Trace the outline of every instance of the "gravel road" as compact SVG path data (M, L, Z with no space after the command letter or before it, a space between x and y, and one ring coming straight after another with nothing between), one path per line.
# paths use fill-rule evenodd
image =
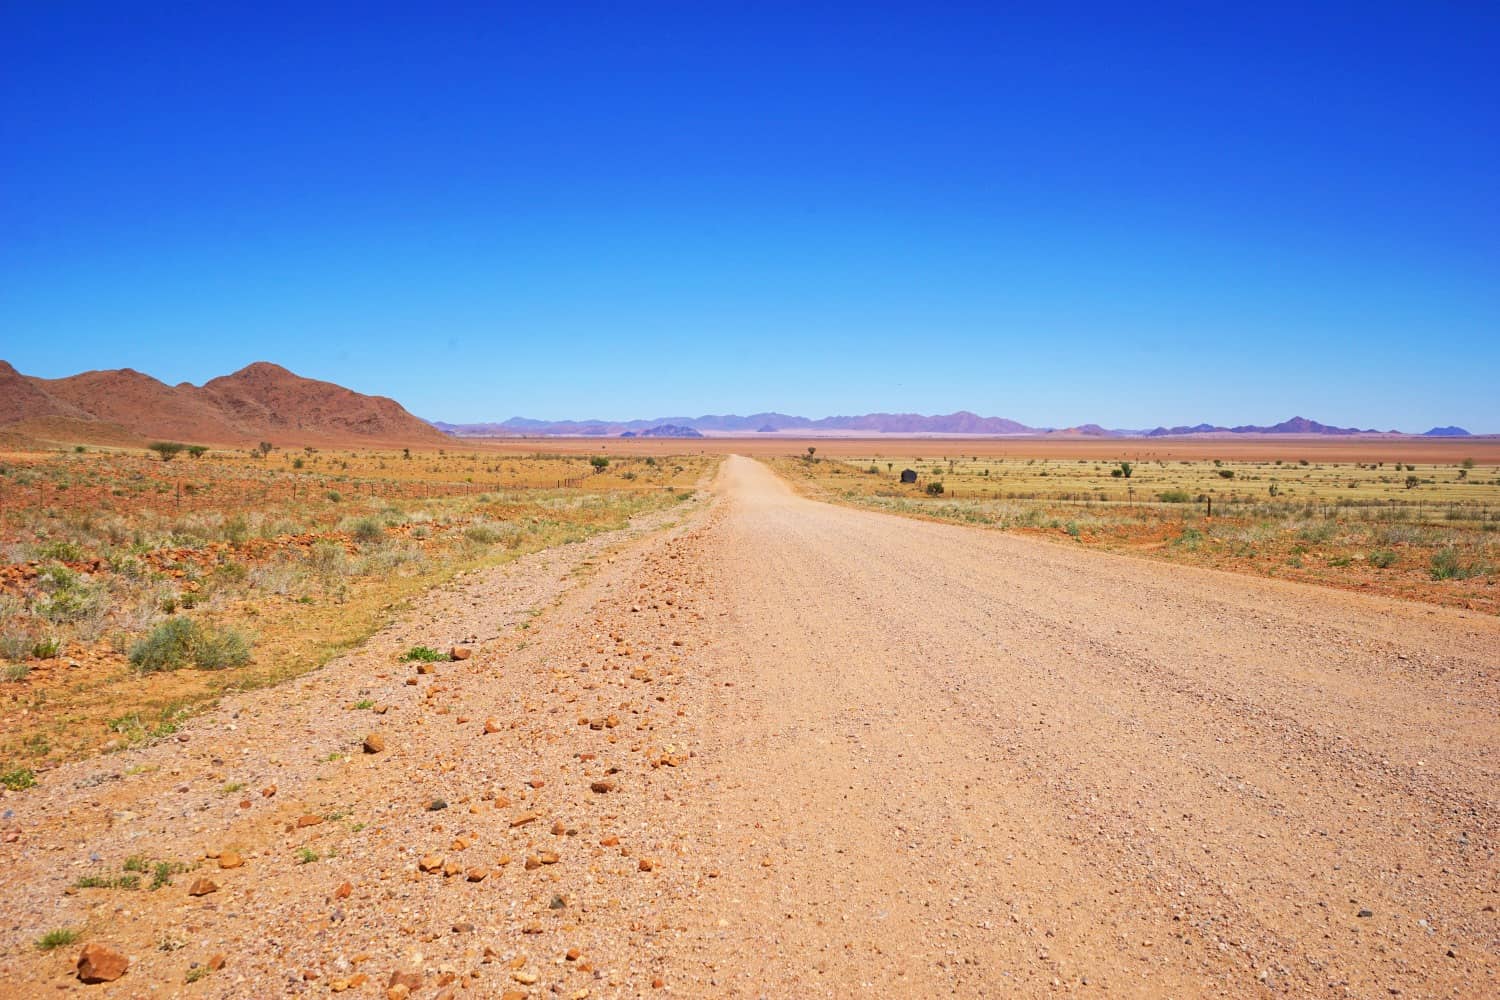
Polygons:
M1500 623L1480 615L1073 549L1068 546L802 500L759 462L729 457L707 502L672 526L656 521L455 582L357 650L296 684L233 696L177 740L48 772L41 788L4 797L0 861L7 875L0 978L24 996L76 991L102 996L387 996L453 997L778 996L1500 996L1500 896L1495 855L1500 782ZM39 953L31 941L65 925L130 957L130 969L115 982L85 987L72 976L78 946ZM82 875L119 872L133 854L190 868L159 889L72 888ZM396 655L413 642L471 647L473 656L420 675ZM243 855L243 867L220 869L226 851ZM187 894L200 876L217 891ZM361 751L373 731L387 748Z

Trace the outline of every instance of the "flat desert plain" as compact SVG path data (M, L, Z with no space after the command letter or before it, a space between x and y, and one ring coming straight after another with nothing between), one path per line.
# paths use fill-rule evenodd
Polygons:
M0 976L9 995L398 997L1131 996L1475 997L1500 995L1500 618L1485 610L1154 559L1019 532L872 509L798 471L781 440L774 469L745 447L704 469L696 498L631 510L628 523L466 570L391 611L391 621L319 668L279 684L230 691L163 737L53 766L1 800L6 898ZM1354 462L1352 442L1278 443L1275 456L1247 456L1225 443L1078 442L1066 460L1143 461L1212 446L1194 459ZM1463 458L1492 478L1494 445L1401 442L1357 453L1373 491L1395 461L1418 463L1418 479L1449 483ZM890 455L1022 457L1021 443L922 442ZM715 442L609 442L609 455L728 450ZM124 972L101 986L80 983L76 962L85 944ZM1474 547L1457 558L1485 581L1487 508L1473 503ZM808 442L819 454L872 457L870 442Z

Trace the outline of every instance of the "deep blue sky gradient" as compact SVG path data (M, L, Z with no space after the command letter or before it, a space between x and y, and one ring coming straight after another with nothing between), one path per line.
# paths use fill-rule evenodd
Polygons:
M1491 4L972 4L338 5L94 4L22 0L0 6L0 357L40 376L129 365L170 381L201 381L259 359L397 399L428 418L629 417L775 409L802 414L969 409L1040 425L1274 422L1296 412L1329 422L1420 430L1441 422L1500 432L1500 7Z

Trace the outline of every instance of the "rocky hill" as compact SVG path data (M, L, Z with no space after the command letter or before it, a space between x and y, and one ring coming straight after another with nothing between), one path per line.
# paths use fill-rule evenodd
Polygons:
M389 398L362 394L336 384L304 378L274 364L260 362L197 387L189 382L172 386L132 369L91 371L55 380L25 376L0 360L0 430L40 440L120 444L159 439L238 445L267 440L274 444L367 445L374 444L441 445L448 437Z

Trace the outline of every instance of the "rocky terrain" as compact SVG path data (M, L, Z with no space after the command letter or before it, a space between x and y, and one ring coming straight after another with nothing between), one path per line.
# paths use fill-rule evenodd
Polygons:
M0 360L0 430L44 440L125 444L161 439L217 444L255 444L264 440L277 445L360 445L383 444L442 445L447 437L388 398L365 395L331 383L303 378L274 364L258 362L232 374L213 379L200 387L187 383L171 386L135 370L93 371L56 380L27 377Z
M805 996L1491 996L1500 990L1497 872L1500 626L1488 616L1084 551L1024 538L819 504L796 496L760 463L727 459L712 500L675 525L660 519L454 581L365 645L295 684L234 695L168 742L50 771L44 785L0 799L0 855L9 888L0 942L0 978L18 994L455 997ZM402 662L418 644L455 657Z

